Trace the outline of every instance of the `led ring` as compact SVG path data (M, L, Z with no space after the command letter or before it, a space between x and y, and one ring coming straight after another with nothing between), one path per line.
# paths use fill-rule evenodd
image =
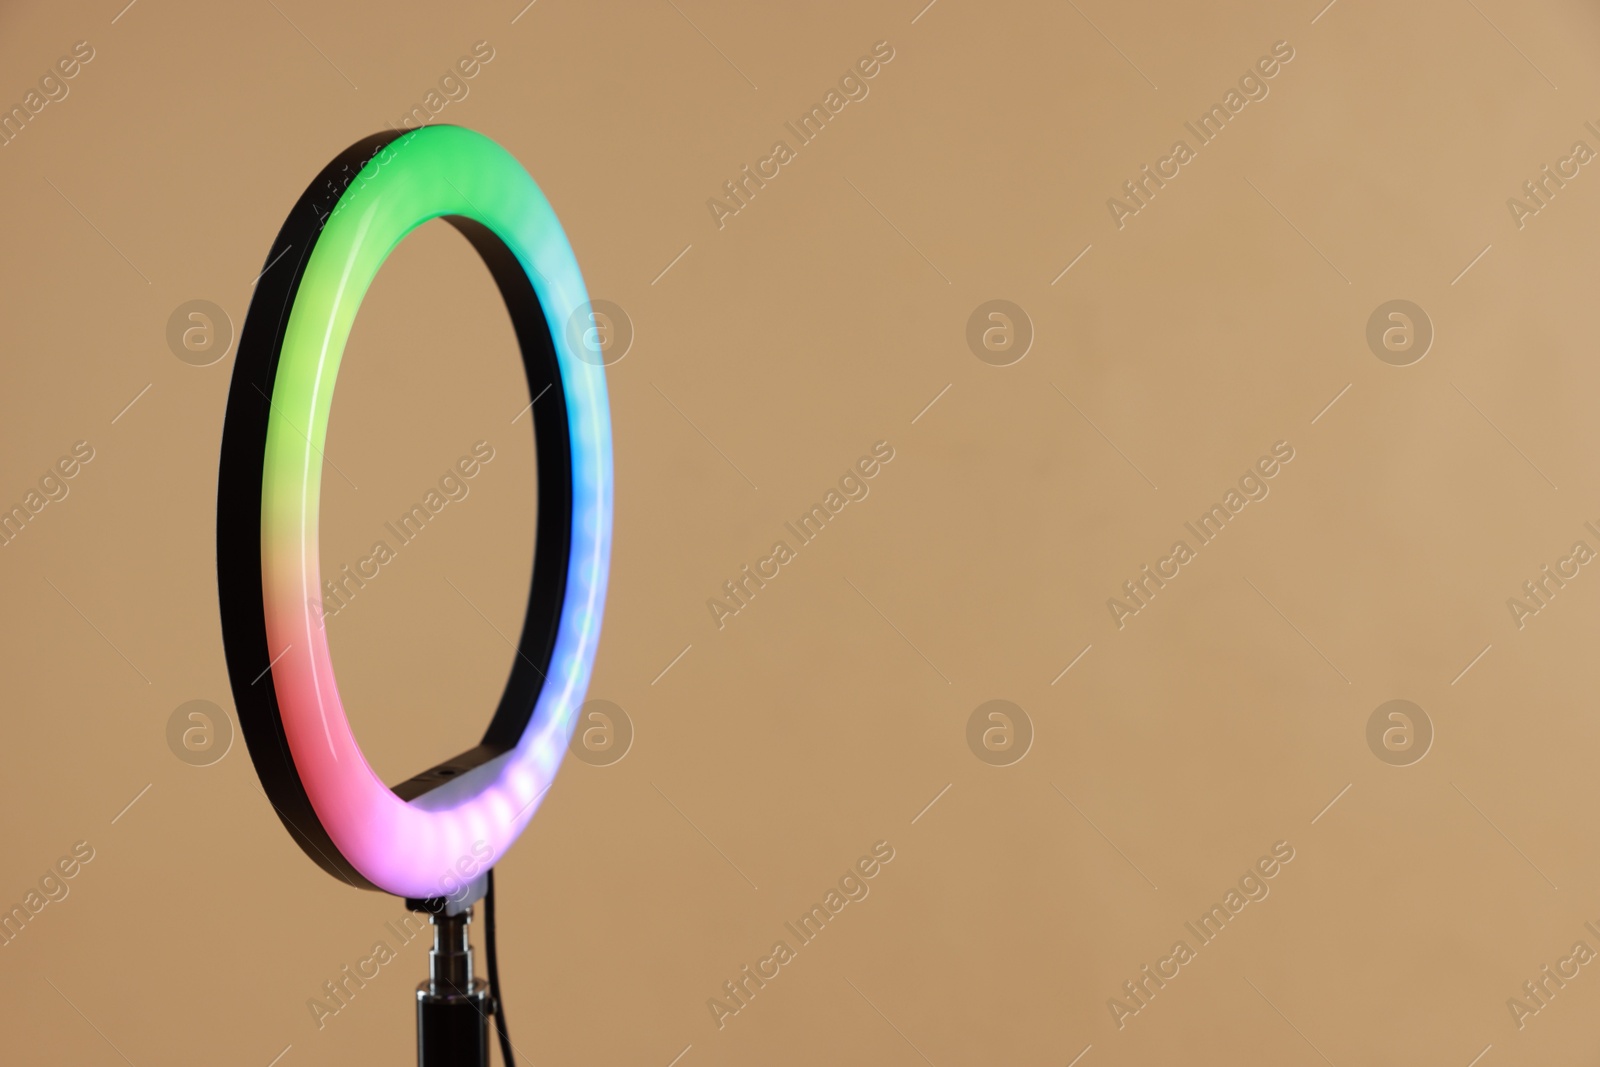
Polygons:
M487 137L459 127L433 126L365 138L335 158L299 199L271 249L241 334L223 433L218 494L218 581L225 651L243 734L268 796L296 842L323 868L357 885L412 898L440 897L502 856L534 813L566 750L592 671L607 581L612 521L612 466L609 413L603 369L575 355L563 325L589 303L575 256L547 199L517 160ZM402 239L422 223L442 216L469 239L496 279L519 341L532 397L549 388L534 417L539 491L535 560L527 615L505 691L481 744L391 789L375 776L353 734L341 703L322 621L318 534L322 456L336 375L359 305L382 264Z

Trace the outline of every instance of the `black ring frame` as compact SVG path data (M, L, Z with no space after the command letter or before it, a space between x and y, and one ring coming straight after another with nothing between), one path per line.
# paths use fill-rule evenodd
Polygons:
M273 388L288 320L313 249L330 212L362 168L405 132L388 131L358 140L329 163L299 198L272 245L241 331L222 433L218 491L217 556L219 605L225 654L242 733L267 796L292 838L321 868L357 887L378 890L342 855L314 811L290 752L275 691L268 677L275 655L267 643L261 557L262 476ZM531 397L551 393L543 415L534 417L538 499L532 579L525 620L504 692L480 744L390 788L401 800L412 800L515 748L530 721L547 673L560 623L572 535L573 488L570 431L564 391L550 323L524 269L508 246L485 225L463 216L442 216L472 244L495 280L516 331Z

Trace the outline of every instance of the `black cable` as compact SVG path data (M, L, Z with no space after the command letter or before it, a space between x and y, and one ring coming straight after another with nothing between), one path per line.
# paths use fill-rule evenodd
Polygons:
M487 887L485 901L485 942L489 983L493 1006L494 1021L504 1063L508 1067L514 1067L514 1060L506 1022L497 963L494 873L491 867L487 874Z

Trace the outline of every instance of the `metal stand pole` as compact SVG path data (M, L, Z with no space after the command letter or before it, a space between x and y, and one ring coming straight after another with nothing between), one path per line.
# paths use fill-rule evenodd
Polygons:
M455 901L444 898L406 901L411 910L430 913L434 932L434 944L429 957L429 978L417 987L417 1033L418 1067L489 1067L489 1015L495 1010L485 983L474 976L472 948L469 935L473 904L482 896L482 879L472 892Z

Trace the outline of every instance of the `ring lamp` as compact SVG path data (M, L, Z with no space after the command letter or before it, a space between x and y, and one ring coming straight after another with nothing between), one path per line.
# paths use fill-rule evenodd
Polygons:
M565 754L592 671L606 590L612 523L612 461L608 404L603 369L575 355L563 328L589 301L576 259L549 203L524 168L493 140L458 126L433 126L365 138L334 158L299 199L273 245L241 333L223 432L218 498L218 580L225 651L241 726L266 794L295 841L323 868L355 885L416 899L443 897L468 871L479 873L502 857L531 817ZM336 377L356 312L380 267L406 234L435 217L447 220L471 242L498 284L518 338L531 396L549 394L534 418L538 490L536 548L527 613L505 691L480 744L392 788L381 781L366 761L343 710L323 622L318 540L322 456Z

